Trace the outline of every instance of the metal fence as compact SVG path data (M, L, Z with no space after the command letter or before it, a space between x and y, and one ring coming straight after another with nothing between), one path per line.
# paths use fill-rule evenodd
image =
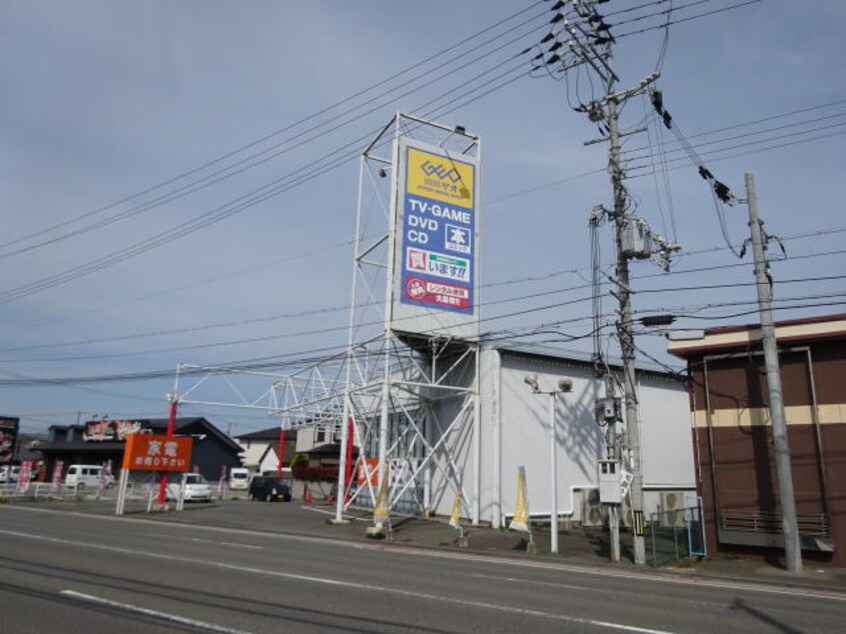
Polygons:
M32 482L24 489L20 491L17 483L8 483L0 484L0 501L12 502L19 501L89 501L93 500L116 501L118 493L117 486L99 487L90 487L81 486L73 487L45 482ZM133 480L128 483L126 495L128 500L148 500L150 496L158 494L159 483L151 477ZM224 487L218 482L210 481L209 485L212 491L212 500L229 499L246 499L248 491L244 490L230 490L224 481Z
M707 555L702 508L700 503L695 506L688 506L681 509L651 513L647 532L647 557L653 567L659 567L687 557L703 557Z

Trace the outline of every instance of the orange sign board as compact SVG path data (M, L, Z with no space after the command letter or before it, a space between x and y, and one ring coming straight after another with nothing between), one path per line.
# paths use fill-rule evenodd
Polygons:
M142 434L128 434L126 440L122 468L132 470L184 472L190 469L193 439L189 437Z
M379 459L365 459L359 463L357 473L357 485L363 485L368 482L372 485L378 485L378 473Z

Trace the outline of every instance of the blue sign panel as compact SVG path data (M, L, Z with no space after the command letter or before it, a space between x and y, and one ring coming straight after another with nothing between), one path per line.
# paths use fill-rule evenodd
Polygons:
M400 302L402 303L467 314L474 314L475 242L475 166L449 157L412 147L407 147L404 201Z

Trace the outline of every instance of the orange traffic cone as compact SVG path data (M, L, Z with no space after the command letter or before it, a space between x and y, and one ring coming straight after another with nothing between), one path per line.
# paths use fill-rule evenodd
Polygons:
M309 503L313 502L312 501L312 495L310 490L307 490L304 497L304 502Z

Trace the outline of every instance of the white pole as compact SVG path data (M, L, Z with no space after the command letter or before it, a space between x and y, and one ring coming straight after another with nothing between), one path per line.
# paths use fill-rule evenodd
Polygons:
M475 386L473 397L473 449L474 471L473 495L472 508L472 526L479 526L480 522L481 492L481 420L480 393L481 389L480 372L480 349L477 347L475 355L475 376L474 380Z
M551 553L559 553L558 540L558 515L557 492L557 450L555 417L556 409L556 393L551 391L549 408L550 418L549 422L550 432L551 484L550 541L550 549Z
M502 407L501 390L501 354L499 350L491 350L494 365L492 373L493 399L492 441L492 467L491 471L492 485L492 516L491 527L498 530L502 525L501 474Z

